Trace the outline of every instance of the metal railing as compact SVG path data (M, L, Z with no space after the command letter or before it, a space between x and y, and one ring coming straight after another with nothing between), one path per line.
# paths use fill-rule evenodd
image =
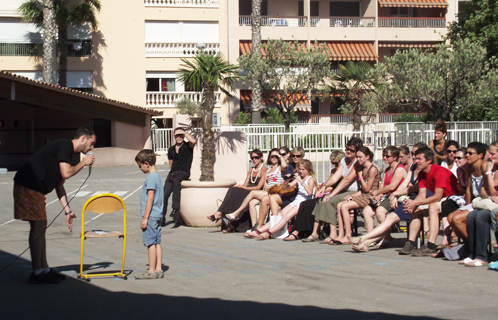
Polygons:
M197 43L145 43L145 57L192 57L196 55L200 50ZM209 54L215 54L219 52L220 47L220 43L205 43L206 46L203 50L204 53Z
M145 6L151 6L172 7L219 7L218 0L144 0Z
M74 57L91 56L92 48L92 41L90 40L74 40L72 39L67 41L68 50L67 51L67 56L70 57Z
M437 17L433 18L379 18L379 27L394 27L409 28L413 27L430 28L446 28L446 19Z
M146 92L146 106L157 108L158 107L167 107L176 108L175 102L182 99L186 97L191 100L200 103L202 98L202 92L186 92L182 93L176 92ZM215 92L215 97L216 101L215 103L215 107L220 107L221 92Z
M278 26L293 27L297 26L302 27L306 26L307 21L307 17L275 17L261 16L261 26ZM252 21L251 16L239 16L239 26L251 26Z
M36 43L0 43L0 56L40 56L42 52L42 44Z
M348 131L339 131L335 132L329 131L319 131L321 126L305 126L293 125L291 132L282 132L282 126L243 126L221 127L217 130L224 131L228 130L246 131L247 153L256 148L260 149L266 155L272 148L286 145L290 147L299 146L303 147L306 152L306 156L312 163L319 182L324 182L327 178L331 169L329 158L330 152L335 149L343 150L348 140L354 136L360 137L366 146L370 147L374 152L374 160L381 166L382 149L390 145L412 145L418 142L423 142L427 143L434 138L434 130L423 130L365 131L358 132ZM498 128L482 128L464 130L456 129L448 130L448 139L456 140L464 147L471 142L476 141L489 144L498 139ZM152 129L153 150L158 153L165 153L173 142L172 129Z
M375 27L375 18L373 17L331 17L330 20L330 27Z

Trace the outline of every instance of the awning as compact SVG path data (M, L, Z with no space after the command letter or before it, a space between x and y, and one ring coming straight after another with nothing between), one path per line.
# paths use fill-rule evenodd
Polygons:
M386 48L432 48L441 43L442 42L414 42L406 43L398 42L400 43L392 42L387 42L385 43L379 42L379 47Z
M409 7L430 8L447 8L448 4L446 0L379 0L379 7Z
M378 58L374 47L373 42L328 42L326 43L332 54L331 60L338 61L376 61Z
M240 40L239 45L239 53L240 55L244 55L250 53L252 53L252 44L251 40ZM265 48L267 42L268 41L264 40L261 45L261 52L264 56L267 52ZM307 50L306 49L306 43L301 41L299 43L301 49Z
M240 101L242 106L251 106L252 92L251 90L240 90ZM295 111L307 111L307 112L311 111L311 103L307 100L303 101L299 101L295 107L294 108ZM268 107L268 103L264 100L262 100L262 105L266 107Z

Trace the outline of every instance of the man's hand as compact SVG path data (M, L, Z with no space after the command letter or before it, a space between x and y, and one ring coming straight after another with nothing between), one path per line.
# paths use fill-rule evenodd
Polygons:
M71 232L72 232L73 224L73 219L76 219L76 215L73 213L69 213L71 214L66 215L66 222L68 227L70 231Z
M92 153L92 155L87 155L84 157L83 157L82 161L85 165L86 166L92 165L95 161L95 157Z
M390 203L391 209L395 209L393 210L397 209L398 205L398 200L395 196L394 198L390 199Z
M404 211L410 214L414 212L414 211L418 206L418 205L417 201L409 199L408 199L404 201Z
M142 230L146 230L147 228L148 219L146 218L144 218L141 220L140 227Z
M323 198L322 202L325 203L331 198L330 194L328 195L323 197Z

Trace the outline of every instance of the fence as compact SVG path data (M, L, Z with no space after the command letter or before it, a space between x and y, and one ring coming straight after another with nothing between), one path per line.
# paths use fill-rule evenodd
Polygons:
M325 131L323 126L292 126L290 132L285 133L283 126L245 126L219 127L216 131L245 131L247 140L247 165L249 169L249 152L258 147L265 155L273 148L285 145L290 146L302 146L306 151L306 158L312 161L318 182L323 182L327 179L332 168L329 159L330 152L335 149L344 150L347 142L352 136L358 136L363 140L365 145L371 148L374 152L374 160L382 167L382 149L390 145L412 145L418 142L423 142L427 143L434 138L434 129L420 130L410 128L411 123L397 124L405 129L377 131L371 130L358 132L346 131ZM474 141L478 141L488 144L498 139L498 123L467 123L466 126L475 126L479 125L485 128L465 129L454 129L448 130L448 139L459 141L460 145L465 146ZM172 129L153 129L152 134L153 150L158 153L166 153L168 148L173 142ZM494 126L492 129L484 126ZM406 130L407 125L410 130Z

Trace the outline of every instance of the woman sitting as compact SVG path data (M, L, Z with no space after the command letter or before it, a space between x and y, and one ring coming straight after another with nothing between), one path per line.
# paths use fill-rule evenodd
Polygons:
M207 217L209 219L214 222L219 220L225 214L232 212L237 209L248 194L253 190L262 190L265 180L260 178L266 176L267 170L263 163L263 154L259 149L255 149L251 152L250 156L254 166L248 172L244 184L238 184L229 188L220 207L214 214ZM238 227L239 223L228 225L226 232L233 232ZM250 219L248 217L242 221Z
M367 205L363 210L364 221L367 233L372 231L374 227L374 216L377 216L378 223L381 223L385 220L386 214L392 210L390 205L389 196L391 192L395 191L405 178L407 173L406 167L398 161L399 153L398 147L390 146L383 149L383 155L384 163L388 165L388 167L385 171L384 178L380 185L378 190L373 190L369 192L376 204ZM384 246L389 244L392 239L388 231L382 244Z
M341 174L343 169L342 161L346 154L341 150L333 150L331 153L330 158L333 168L330 176L324 184L317 190L315 199L308 200L301 202L301 203L289 236L284 239L284 241L293 241L298 240L299 232L310 232L313 230L314 220L313 211L318 202L321 200L324 195L330 193L338 184L342 178ZM334 176L337 172L339 179L334 183ZM329 243L325 239L322 243Z
M270 167L266 174L266 177L263 190L254 190L249 193L243 201L239 208L232 213L226 215L227 219L234 221L238 220L239 215L243 212L246 207L249 206L249 211L253 228L251 231L264 225L264 219L257 219L256 205L261 204L260 209L264 207L268 208L269 204L268 190L273 186L282 184L283 178L281 172L281 162L283 158L279 153L279 149L275 148L270 151L267 163Z
M315 179L315 175L310 161L306 159L302 159L298 164L298 172L294 174L294 179L290 184L291 187L298 186L298 191L294 200L282 209L282 211L278 214L283 217L271 230L268 223L260 229L256 229L247 237L253 237L258 235L260 239L265 240L270 238L274 232L281 230L286 224L290 220L297 214L300 203L306 200L312 199L315 191L316 182ZM274 194L270 197L275 198L279 196Z
M368 252L377 241L381 240L385 233L388 232L391 227L402 220L409 221L410 215L404 212L402 195L405 198L415 198L418 193L418 173L421 171L415 166L406 174L409 179L405 179L398 187L396 191L392 192L389 197L390 201L390 205L393 210L391 213L386 215L386 219L370 232L360 237L353 238L349 241L353 244L353 250L360 252ZM415 152L419 149L428 146L424 143L418 143L413 146L412 153L413 158L415 158ZM433 195L428 190L428 196ZM399 197L399 203L398 204L398 196Z
M452 140L448 140L446 143L445 154L446 154L446 158L441 164L442 167L446 168L452 172L456 177L457 175L457 169L458 167L455 161L455 157L460 147L457 141Z
M356 151L364 145L361 139L354 137L349 140L346 145L346 157L341 160L342 171L339 169L333 176L331 181L329 183L330 177L325 186L330 186L341 180L335 189L333 189L331 193L323 197L321 201L318 202L313 211L314 219L313 230L311 234L308 238L301 240L304 242L310 242L319 241L319 237L318 230L320 225L320 221L330 224L330 236L324 240L328 244L337 237L336 225L337 221L337 212L336 208L337 204L343 200L345 196L354 194L358 190L357 175L357 170Z
M285 173L290 161L289 159L290 157L290 149L285 146L283 146L279 148L279 152L281 163L280 162L281 170L282 174Z
M376 166L372 162L373 153L371 152L369 148L364 146L359 149L356 153L357 161L360 167L357 171L358 179L361 185L360 190L354 194L349 196L346 196L344 200L337 205L338 217L338 225L339 233L337 239L330 244L350 244L349 240L352 232L350 218L350 210L367 207L369 205L371 197L370 192L378 189L381 177L380 172Z

